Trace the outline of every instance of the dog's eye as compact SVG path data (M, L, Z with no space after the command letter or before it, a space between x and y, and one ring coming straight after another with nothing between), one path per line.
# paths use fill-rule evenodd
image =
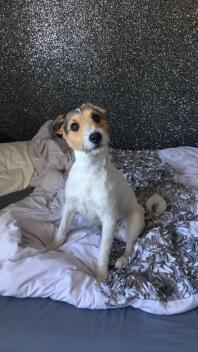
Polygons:
M93 114L92 117L93 121L97 123L99 123L101 119L100 115L96 114Z
M70 129L73 131L78 131L80 126L79 125L79 124L74 122L74 123L71 124Z

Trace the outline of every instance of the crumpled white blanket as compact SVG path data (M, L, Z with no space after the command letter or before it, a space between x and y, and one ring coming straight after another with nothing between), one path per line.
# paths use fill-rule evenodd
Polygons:
M67 302L80 308L101 309L106 308L104 296L95 280L96 265L101 232L97 229L90 228L82 217L77 214L74 220L67 242L57 250L48 252L45 245L52 240L53 235L59 224L61 213L61 209L64 199L64 190L65 178L62 171L53 166L52 168L47 167L47 172L43 175L32 194L23 200L4 209L0 213L0 294L5 296L28 297L49 297L53 299ZM185 170L185 181L189 175L188 184L197 188L198 170L198 148L175 148L161 151L159 157L172 162L172 166L177 165L178 170L182 170L183 165L188 165ZM198 305L198 297L194 296L185 300L163 303L156 301L134 299L129 305L157 314L170 314L177 313L191 309Z
M194 190L198 191L198 148L186 147L181 147L177 148L170 148L162 150L159 151L159 155L161 159L171 165L176 171L177 177L177 181L182 183L186 186Z
M96 283L94 277L98 248L100 240L99 233L87 227L85 222L77 215L74 224L75 230L71 232L67 242L57 251L47 252L45 245L51 240L61 214L60 208L64 198L63 186L58 192L53 194L44 190L34 191L32 195L15 205L12 205L2 211L0 218L0 228L1 232L0 241L0 295L23 297L50 297L57 300L62 300L80 307L99 308L104 308L103 298L100 292L100 288Z

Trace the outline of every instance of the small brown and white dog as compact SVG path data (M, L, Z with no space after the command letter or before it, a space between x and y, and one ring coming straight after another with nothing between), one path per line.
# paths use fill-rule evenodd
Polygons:
M106 112L103 108L89 104L83 104L80 108L63 115L57 117L54 122L53 127L55 133L62 135L70 147L74 150L75 156L75 161L71 169L66 183L65 192L65 202L60 225L53 241L50 245L50 249L56 248L65 242L75 211L85 216L91 225L102 225L102 236L98 259L97 276L96 274L97 281L102 281L107 277L109 258L110 253L114 236L114 232L117 222L126 216L127 222L126 247L124 254L116 262L116 268L122 268L126 266L128 257L134 242L143 230L145 225L144 214L144 210L138 203L135 194L120 171L115 168L108 153L109 133ZM155 216L164 212L166 208L166 204L163 198L156 194L147 200L146 209L151 212L155 207Z

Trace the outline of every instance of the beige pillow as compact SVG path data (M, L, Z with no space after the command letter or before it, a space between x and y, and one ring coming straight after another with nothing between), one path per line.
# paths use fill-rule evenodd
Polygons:
M28 143L30 143L26 141L24 142L0 143L0 196L23 189L29 186L32 176L35 175L34 169L29 156L28 151Z

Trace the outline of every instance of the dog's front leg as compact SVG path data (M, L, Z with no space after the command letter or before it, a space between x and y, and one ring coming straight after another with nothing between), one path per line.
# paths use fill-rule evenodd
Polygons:
M102 222L102 237L100 246L98 262L97 271L97 275L96 280L99 282L104 281L106 278L108 273L108 269L109 259L111 249L113 240L113 234L115 226L115 222L113 218L109 217L106 217Z
M48 246L49 249L52 250L57 248L65 242L71 223L73 219L74 213L73 209L66 203L65 203L63 208L61 220L57 233L55 235L54 239Z

